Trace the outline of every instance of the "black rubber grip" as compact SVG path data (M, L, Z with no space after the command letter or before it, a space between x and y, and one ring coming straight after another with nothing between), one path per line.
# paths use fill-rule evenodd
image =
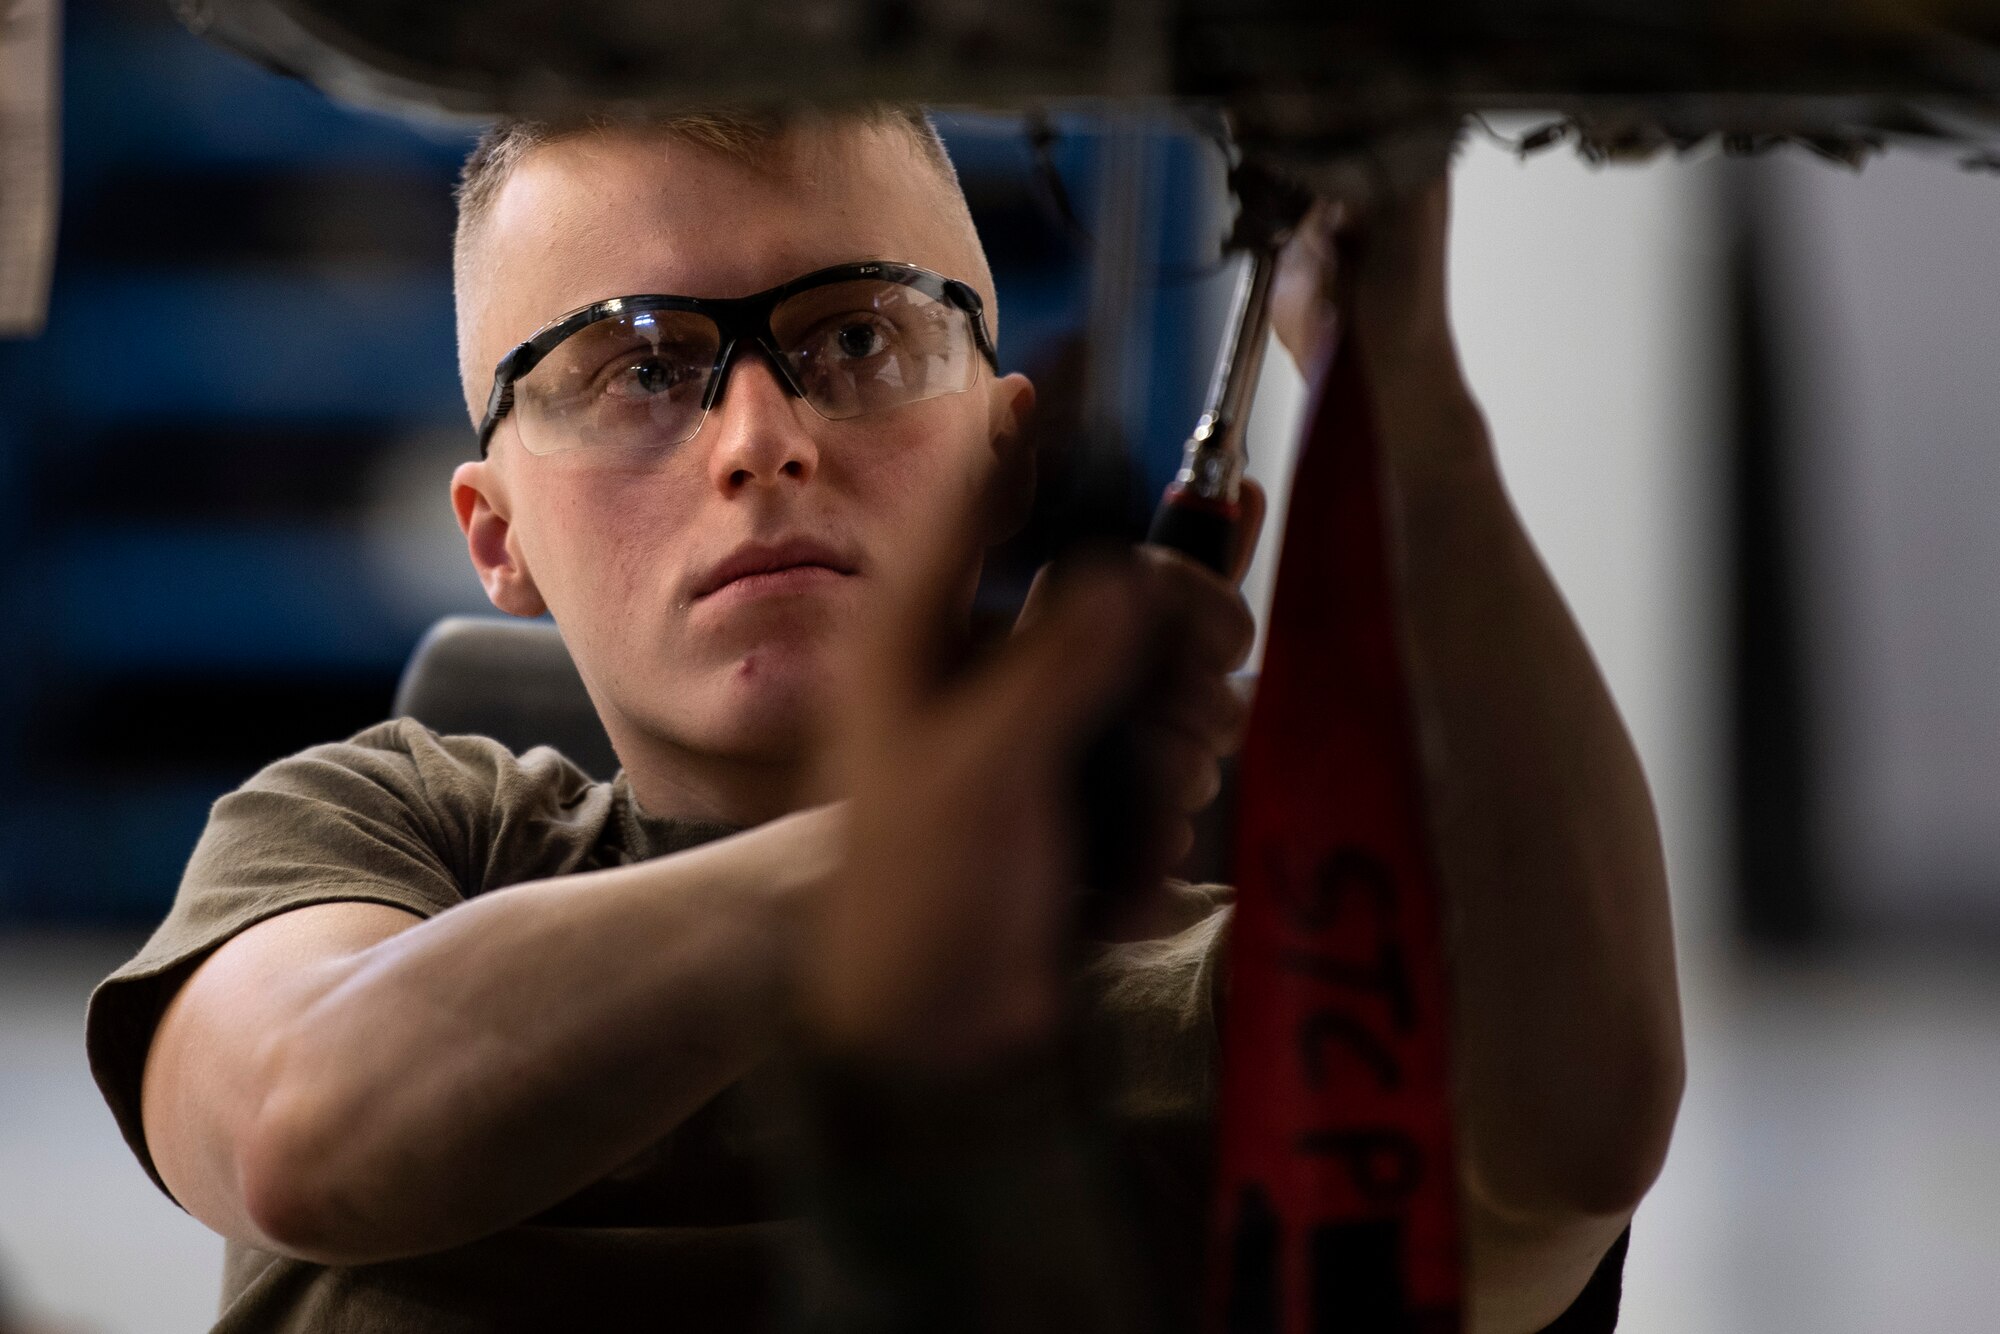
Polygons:
M1232 551L1235 527L1233 517L1221 510L1199 502L1176 499L1170 492L1155 514L1148 535L1148 542L1175 550L1197 561L1218 574L1226 574Z

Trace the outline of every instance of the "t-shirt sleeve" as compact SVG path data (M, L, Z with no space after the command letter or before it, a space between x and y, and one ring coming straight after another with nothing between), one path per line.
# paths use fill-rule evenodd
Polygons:
M363 731L349 741L313 748L268 767L216 803L187 867L169 914L136 956L99 985L89 1002L86 1036L90 1067L127 1141L157 1184L160 1180L145 1143L140 1118L140 1090L147 1051L163 1008L190 971L218 947L249 927L292 909L329 902L375 902L428 918L491 886L507 856L503 844L519 844L539 805L560 822L589 800L589 780L550 750L518 757L486 738L437 736L407 719ZM527 866L517 880L574 868ZM522 802L524 789L542 800Z
M1082 1039L1098 1078L1109 1116L1127 1128L1174 1123L1208 1126L1212 1112L1218 1051L1218 992L1234 893L1227 886L1170 882L1161 908L1168 916L1158 937L1100 947L1083 972Z
M1631 1236L1629 1225L1610 1247L1580 1294L1562 1316L1543 1329L1542 1334L1610 1334L1617 1326L1621 1307L1623 1270Z

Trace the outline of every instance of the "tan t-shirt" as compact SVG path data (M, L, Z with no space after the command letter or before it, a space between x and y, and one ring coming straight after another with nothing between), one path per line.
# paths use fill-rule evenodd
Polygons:
M732 832L725 827L659 819L642 811L623 780L598 784L551 749L517 756L484 737L441 737L404 718L274 764L216 804L169 915L136 957L108 978L91 998L86 1035L93 1072L129 1144L158 1184L140 1121L140 1085L147 1051L164 1003L195 964L240 931L291 908L334 901L380 901L427 918L501 886L669 855ZM343 1334L633 1328L744 1332L774 1326L785 1306L803 1237L778 1166L790 1155L789 1127L754 1077L720 1094L646 1156L524 1224L437 1254L364 1267L325 1267L232 1244L227 1251L218 1334L339 1331ZM1215 1038L1213 992L1226 889L1182 886L1179 931L1161 940L1109 947L1088 968L1087 1038L1103 1071L1126 1175L1147 1198L1138 1211L1159 1283L1178 1288L1195 1282Z

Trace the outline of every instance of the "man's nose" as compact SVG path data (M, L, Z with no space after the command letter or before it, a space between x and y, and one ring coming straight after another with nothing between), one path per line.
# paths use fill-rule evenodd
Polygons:
M801 403L786 392L762 351L750 350L740 353L732 365L721 397L714 406L703 434L714 432L709 463L712 479L725 494L736 494L754 486L807 481L817 472L818 448L802 419Z

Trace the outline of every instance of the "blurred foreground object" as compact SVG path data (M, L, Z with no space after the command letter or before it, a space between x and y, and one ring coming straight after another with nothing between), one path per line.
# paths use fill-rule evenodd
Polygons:
M59 27L58 0L0 0L0 338L39 333L45 316L52 268L56 212L56 50Z
M1433 164L1437 128L1479 109L1550 109L1590 156L1632 156L1718 137L1738 150L1792 140L1848 161L1898 135L1969 143L1990 137L2000 114L2000 0L1678 0L1474 0L1424 5L1392 0L1025 0L1001 6L954 0L822 0L810 5L713 0L706 4L579 7L533 0L175 0L189 27L348 100L380 107L464 115L558 115L598 107L831 103L877 98L936 104L1031 105L1064 98L1157 96L1225 106L1244 146L1305 169L1312 184L1329 190L1328 171L1379 170L1403 139Z

